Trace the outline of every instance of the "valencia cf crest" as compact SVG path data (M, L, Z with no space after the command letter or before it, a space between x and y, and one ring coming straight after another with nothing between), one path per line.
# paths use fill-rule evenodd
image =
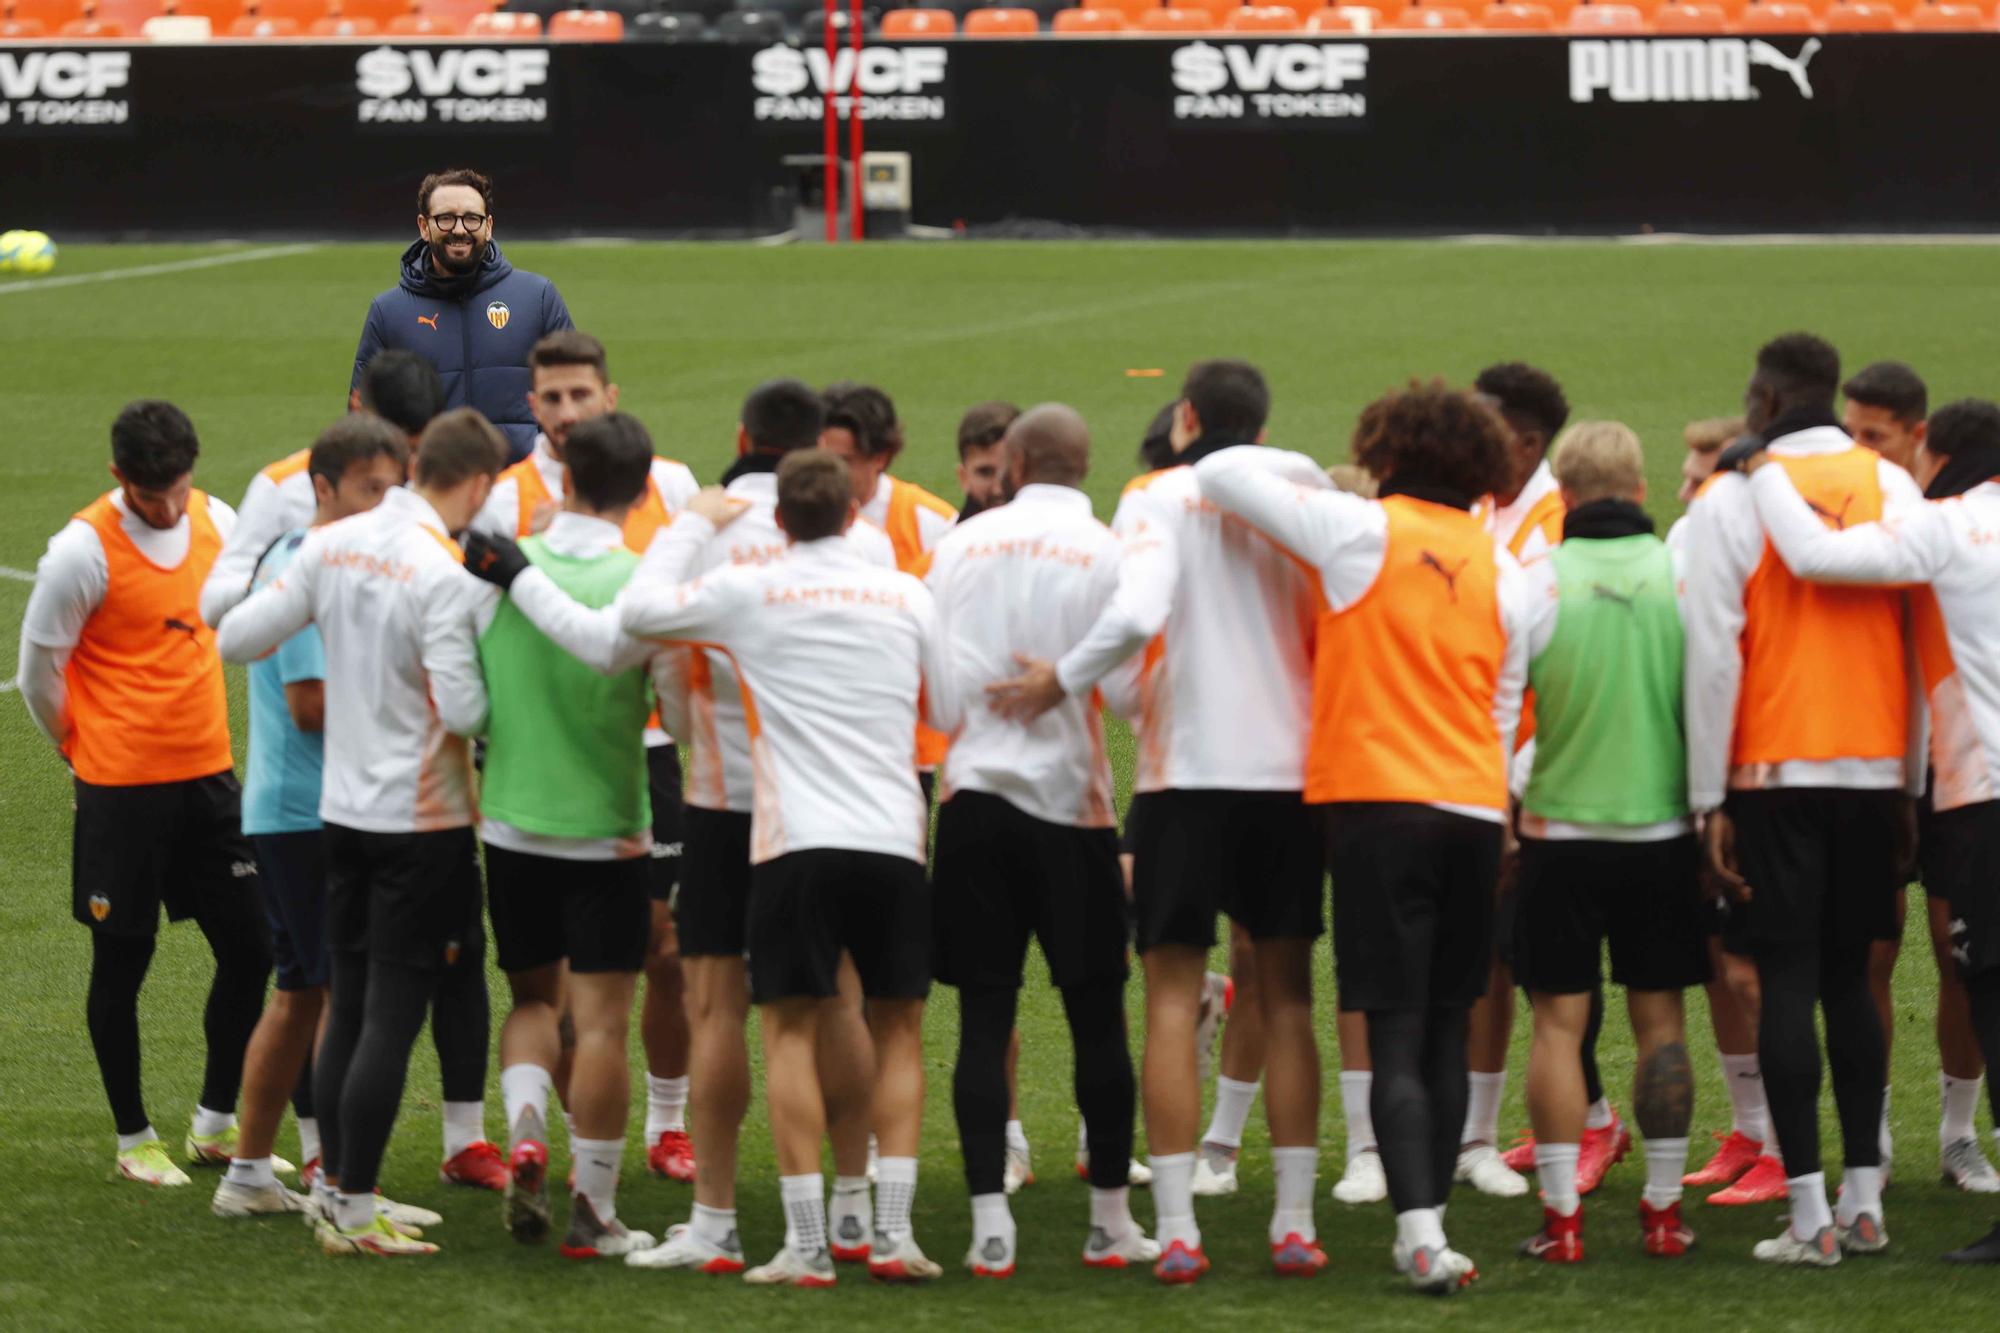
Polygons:
M503 330L507 325L510 318L510 309L504 302L494 301L489 304L486 309L486 316L490 324L497 330Z
M111 912L111 904L108 898L102 894L91 894L87 900L88 908L93 919L98 922L103 922Z

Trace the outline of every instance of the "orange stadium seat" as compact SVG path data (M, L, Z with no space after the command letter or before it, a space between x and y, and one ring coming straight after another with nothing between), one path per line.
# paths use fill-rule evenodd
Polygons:
M1213 30L1220 31L1229 14L1242 5L1242 0L1177 0L1174 7L1196 10L1205 14L1212 20Z
M1905 26L1893 6L1879 1L1857 0L1852 3L1838 3L1827 13L1826 22L1828 32L1869 32L1896 31Z
M303 32L314 22L326 15L330 0L254 0L250 11L253 16L262 19L285 19L296 23Z
M552 41L593 42L618 42L624 38L624 21L619 13L607 10L590 10L572 9L556 13L550 20L546 36Z
M1396 31L1453 31L1470 29L1473 25L1470 16L1465 10L1441 5L1427 5L1407 9L1397 18L1392 26Z
M1098 2L1084 7L1100 10L1111 10L1120 13L1129 25L1136 22L1140 15L1150 9L1161 8L1161 0L1098 0Z
M466 35L486 40L536 40L542 35L542 19L534 13L499 11L474 15L466 25Z
M96 19L77 19L63 25L58 34L62 38L68 39L124 41L124 29L120 24Z
M95 0L86 7L86 17L100 24L115 25L120 31L120 35L138 33L146 21L165 13L165 0Z
M958 26L956 16L948 9L915 8L888 11L883 18L880 32L886 37L955 36Z
M1655 33L1675 35L1724 33L1729 26L1728 18L1721 6L1711 3L1672 3L1663 5L1654 17Z
M1225 17L1226 30L1237 32L1297 32L1302 25L1298 16L1290 7L1275 5L1258 5L1237 8Z
M1051 24L1051 32L1068 35L1096 35L1125 33L1130 26L1125 14L1115 8L1071 8L1055 12Z
M1884 0L1901 16L1906 18L1925 0Z
M300 25L296 20L282 17L270 18L247 14L233 20L226 33L228 37L238 39L265 39L296 38L301 35Z
M1517 3L1496 3L1488 6L1480 16L1480 26L1487 31L1525 31L1530 32L1551 31L1554 26L1554 17L1547 8L1539 4Z
M82 0L16 0L10 5L0 3L0 11L4 11L8 18L18 23L32 22L38 24L46 31L56 31L65 24L84 17L85 12Z
M1327 7L1316 10L1307 17L1304 30L1315 33L1332 32L1344 33L1364 30L1361 25L1359 7ZM1370 18L1367 31L1376 27L1372 11L1368 11Z
M418 13L453 17L462 24L468 22L476 14L493 11L498 8L497 0L418 0L417 9Z
M449 14L414 13L397 15L389 21L385 31L390 35L445 39L464 35L468 20Z
M1135 26L1140 32L1211 33L1217 31L1218 24L1205 10L1170 6L1144 12Z
M8 19L0 20L0 41L41 39L47 35L46 26L37 19Z
M1637 8L1628 4L1605 4L1593 3L1579 6L1571 11L1567 24L1567 30L1574 33L1643 33L1649 30L1645 18Z
M1757 34L1807 33L1820 31L1822 26L1816 15L1806 5L1788 0L1771 0L1771 3L1752 3L1745 10L1737 25L1741 32Z
M381 26L370 18L346 18L332 15L319 19L309 26L308 34L315 37L338 38L365 38L377 36Z
M1036 34L1039 30L1039 20L1033 10L1019 8L996 7L970 10L964 16L962 31L968 37L1009 37Z
M368 18L385 27L393 19L399 15L414 12L416 7L413 0L335 0L329 12L340 17Z
M1320 4L1320 0L1257 0L1257 5L1264 7L1282 7L1292 11L1300 27L1302 27L1306 19Z
M208 19L212 31L218 34L227 32L236 19L242 16L245 9L244 0L172 0L167 13L175 17L199 17Z
M1921 4L1910 13L1909 20L1911 30L1933 32L1964 31L1981 31L1991 27L1992 23L1979 7L1972 4L1941 2Z

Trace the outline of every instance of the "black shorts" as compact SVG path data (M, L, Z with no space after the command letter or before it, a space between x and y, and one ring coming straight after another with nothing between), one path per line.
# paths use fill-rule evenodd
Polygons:
M484 950L477 840L470 826L418 833L371 833L328 823L323 833L327 870L327 946L331 953L365 954L369 959L397 963L423 971L440 971Z
M687 806L684 813L685 839L679 886L674 901L680 953L685 957L743 957L746 951L746 930L750 900L752 815Z
M1932 895L1948 899L1951 908L1950 933L1952 952L1962 978L1968 981L2000 971L2000 801L1985 801L1934 814L1926 825L1926 888Z
M291 991L324 986L329 981L326 936L326 866L323 835L320 830L251 835L258 862L273 951L276 990Z
M1587 840L1522 839L1512 958L1519 983L1527 990L1556 994L1586 993L1600 985L1600 961L1608 940L1612 961L1611 980L1626 989L1648 991L1679 990L1707 982L1710 970L1704 925L1706 908L1699 896L1697 868L1700 854L1696 838L1689 834L1668 841L1633 843Z
M130 786L99 786L76 778L72 852L72 909L75 920L100 932L123 937L153 936L157 931L162 905L170 922L197 918L221 922L237 915L261 928L263 916L256 856L240 827L240 786L232 771L184 781Z
M615 860L571 860L518 852L488 843L485 847L488 898L498 967L511 973L547 966L566 959L572 971L580 973L637 972L643 966L651 939L650 864L644 857Z
M1503 828L1497 823L1409 803L1339 803L1327 807L1328 864L1332 874L1336 973L1340 1010L1353 1012L1470 1005L1488 989L1493 953L1492 935Z
M865 996L880 999L922 999L928 992L930 979L931 903L922 865L905 857L841 849L809 849L789 853L752 867L748 938L748 959L752 1001L758 1005L795 997L827 998L836 994L840 956L844 952L852 956Z
M1747 903L1732 903L1722 937L1725 950L1751 957L1770 948L1807 941L1838 950L1894 936L1899 806L1904 797L1897 791L1826 788L1779 788L1729 793L1724 807L1733 822L1738 866L1752 893Z
M1059 825L1031 816L1004 799L981 791L956 792L939 810L933 879L936 973L939 981L964 988L1015 988L1022 985L1029 935L1038 939L1053 984L1063 988L1099 981L1121 981L1128 975L1126 914L1115 830Z
M1325 863L1319 814L1296 792L1209 790L1150 791L1133 798L1131 817L1134 861L1133 892L1139 951L1166 943L1208 949L1216 944L1215 914L1222 911L1257 939L1313 939L1324 933Z
M646 751L653 838L649 890L652 900L671 903L679 883L684 846L683 778L678 747L672 743L648 747Z

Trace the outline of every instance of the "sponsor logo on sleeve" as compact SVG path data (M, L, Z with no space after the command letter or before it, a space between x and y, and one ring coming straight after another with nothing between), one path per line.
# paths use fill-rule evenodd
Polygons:
M393 128L445 125L466 129L489 127L513 129L546 125L551 111L547 94L549 51L545 48L396 48L384 46L366 52L356 60L357 122L370 127Z
M1272 121L1359 123L1367 117L1368 46L1358 43L1252 42L1197 42L1175 48L1170 58L1174 119L1181 122L1247 122L1253 124Z
M836 113L844 118L857 116L864 121L943 122L947 115L948 50L942 46L865 46L858 51L842 47L830 60L824 49L772 45L757 52L751 62L754 119L759 122L821 121L824 116L827 90L833 90Z
M24 49L12 52L0 51L0 130L53 131L116 131L130 128L131 102L126 91L130 74L130 51L82 51L55 49Z
M1707 38L1576 40L1569 42L1569 89L1571 102L1589 103L1600 99L1623 103L1742 102L1761 100L1765 90L1752 80L1752 71L1760 68L1774 72L1765 82L1783 95L1812 101L1814 94L1809 67L1823 45L1818 37L1808 37L1792 55L1765 39Z

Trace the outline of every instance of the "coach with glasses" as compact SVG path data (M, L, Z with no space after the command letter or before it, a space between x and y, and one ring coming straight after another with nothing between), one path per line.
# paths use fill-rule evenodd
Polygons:
M504 432L513 461L529 454L537 428L529 408L528 350L546 334L575 327L555 284L541 275L514 269L493 241L492 180L474 170L454 169L427 175L419 189L418 239L402 254L399 284L373 299L356 353L350 391L374 356L389 347L415 351L435 365L445 385L447 409L470 405Z

